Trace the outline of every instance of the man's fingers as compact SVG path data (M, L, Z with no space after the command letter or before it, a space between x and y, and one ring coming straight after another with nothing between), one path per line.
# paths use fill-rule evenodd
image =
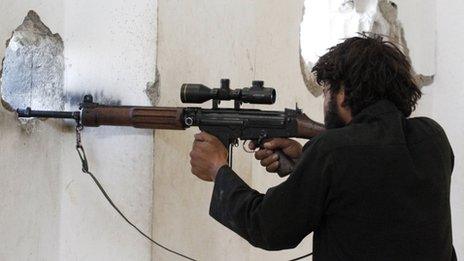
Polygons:
M279 166L279 161L276 161L266 167L266 171L271 172L276 172L278 170Z
M268 141L263 144L264 148L267 149L273 150L287 147L287 146L291 145L292 140L283 138L275 138L273 139Z
M261 165L265 167L270 165L279 159L277 154L273 154L260 161Z
M193 142L192 147L192 151L195 150L202 150L206 144L205 145L206 141L202 140L197 140L196 138Z
M257 160L261 160L271 155L273 152L272 150L262 149L259 150L255 152L255 157Z
M249 142L248 146L250 150L255 150L256 148L256 144L252 141L250 142Z

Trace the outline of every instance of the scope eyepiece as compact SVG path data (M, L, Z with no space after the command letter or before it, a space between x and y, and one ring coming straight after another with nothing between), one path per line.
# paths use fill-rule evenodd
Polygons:
M210 88L202 84L182 84L180 96L183 103L203 103L210 100L214 100L218 101L225 100L234 100L242 103L259 104L273 104L276 99L276 91L272 88L264 87L264 81L253 81L253 86L241 89L235 89L233 90L229 88L229 79L221 79L221 88Z
M253 84L251 88L243 88L241 91L241 101L245 103L256 104L271 104L275 103L276 97L276 93L275 89L271 88L268 88L264 87L264 82L262 81L253 81Z

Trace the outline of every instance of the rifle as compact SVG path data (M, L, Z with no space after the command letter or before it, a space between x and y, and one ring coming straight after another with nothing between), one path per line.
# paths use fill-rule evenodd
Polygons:
M213 105L211 110L198 107L115 106L102 105L94 103L92 95L85 95L83 101L79 107L79 111L39 111L33 110L29 107L25 109L17 109L18 117L59 118L75 119L77 127L97 127L102 125L123 126L131 126L136 128L155 129L182 130L194 126L217 137L229 151L228 165L232 165L232 147L238 144L238 139L255 142L256 147L262 147L265 140L271 138L312 138L324 130L323 125L311 120L299 109L286 109L282 111L266 111L255 109L240 109L241 103L258 104L274 104L276 97L276 89L264 87L264 81L253 81L252 86L241 89L230 89L230 80L222 79L220 88L209 88L201 84L182 84L180 95L183 103L203 103L212 99ZM295 162L278 149L279 167L278 174L282 177L292 172ZM219 103L226 100L234 100L234 108L218 108Z

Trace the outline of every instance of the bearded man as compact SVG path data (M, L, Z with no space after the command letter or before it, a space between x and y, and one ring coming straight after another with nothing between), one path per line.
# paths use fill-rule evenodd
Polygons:
M303 146L291 139L274 139L267 141L254 155L269 172L276 172L279 167L279 158L274 152L280 148L288 157L298 159L294 170L286 180L262 194L249 187L227 164L227 150L217 138L205 132L196 135L191 155L191 172L202 180L215 181L209 215L257 247L269 250L278 250L296 247L309 233L314 232L313 243L314 261L332 260L456 260L453 246L449 197L451 176L454 162L453 152L443 129L433 120L425 117L409 118L422 94L414 81L409 61L395 45L377 36L362 35L348 39L332 48L317 62L313 69L320 85L324 86L324 111L326 131L310 140Z

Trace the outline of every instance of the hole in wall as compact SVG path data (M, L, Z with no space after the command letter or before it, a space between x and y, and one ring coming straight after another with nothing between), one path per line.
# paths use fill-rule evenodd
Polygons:
M64 106L64 97L63 93L64 77L64 58L63 53L64 47L63 42L59 34L53 34L49 28L42 22L38 14L33 11L29 11L22 24L12 32L12 37L8 40L3 63L3 69L1 73L1 95L2 103L6 109L11 110L19 108L31 107L38 110L62 110Z
M44 23L36 12L30 10L22 22L13 32L11 38L7 40L5 54L0 71L0 80L1 102L4 108L12 112L19 108L30 107L35 110L63 110L68 105L73 109L77 108L85 94L91 94L96 102L107 105L121 105L121 99L101 90L82 90L64 93L64 76L65 72L64 53L64 44L60 35L52 32ZM19 118L21 128L29 134L36 128L38 120L31 118Z
M398 5L392 1L386 0L328 0L324 1L316 0L304 0L303 16L300 28L300 62L303 79L308 90L316 97L321 95L322 89L315 81L315 76L310 72L319 57L325 53L329 47L333 46L340 42L345 38L356 36L360 32L371 32L384 35L390 41L396 43L411 62L410 53L406 40L404 29L398 17ZM412 71L414 77L419 87L427 86L433 83L434 75L425 75Z

